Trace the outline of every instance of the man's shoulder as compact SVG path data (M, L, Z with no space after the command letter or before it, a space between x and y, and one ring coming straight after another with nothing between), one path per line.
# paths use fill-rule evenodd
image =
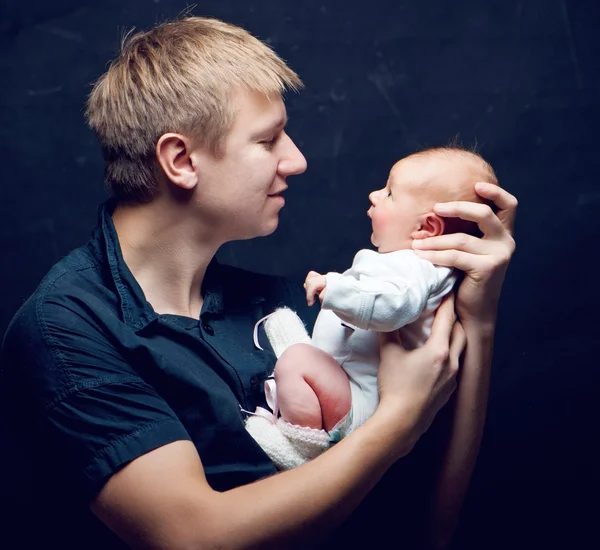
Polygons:
M33 292L21 306L11 320L3 340L3 347L7 346L12 340L20 340L24 337L32 337L34 332L39 332L43 335L45 324L49 317L56 319L59 312L65 309L75 307L77 303L82 304L86 296L92 294L101 283L98 264L85 246L76 249L60 260L50 269Z
M84 247L73 251L51 268L35 290L14 315L2 339L0 375L0 391L5 399L14 405L14 399L24 398L24 392L31 397L35 394L42 399L39 403L50 404L60 395L64 395L72 386L70 375L65 365L64 350L69 346L65 344L77 341L92 317L91 311L100 309L93 302L94 296L106 296L106 292L98 292L100 277L97 263ZM6 390L14 392L11 396L5 395Z

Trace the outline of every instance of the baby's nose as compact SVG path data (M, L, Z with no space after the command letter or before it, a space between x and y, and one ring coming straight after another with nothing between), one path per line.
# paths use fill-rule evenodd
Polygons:
M369 194L369 199L372 204L375 205L377 198L377 191L374 191Z

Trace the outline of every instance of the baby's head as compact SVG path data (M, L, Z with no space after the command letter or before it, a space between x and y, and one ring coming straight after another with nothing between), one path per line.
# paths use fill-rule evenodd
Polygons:
M369 196L372 205L368 212L373 227L372 242L381 253L412 248L412 239L419 239L456 232L475 234L479 231L475 223L453 218L442 218L433 212L433 205L439 202L460 201L484 202L473 189L477 181L499 184L492 167L480 156L476 153L455 147L442 147L424 150L402 159L393 166L386 185L383 189L372 192Z

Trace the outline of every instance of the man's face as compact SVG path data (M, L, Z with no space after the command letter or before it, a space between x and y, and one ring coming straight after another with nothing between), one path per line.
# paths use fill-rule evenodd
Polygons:
M422 176L419 169L419 162L409 157L398 162L392 169L386 185L383 189L372 192L369 196L372 205L367 212L372 221L372 231L371 242L382 253L411 248L412 234L420 229L420 220L431 208L432 204L427 204L420 183Z
M261 93L244 91L236 93L232 98L236 112L233 126L224 143L223 154L219 159L200 147L194 154L199 177L197 205L202 218L209 224L214 237L224 242L251 238L270 234L277 228L280 211L285 202L282 194L287 188L287 177L303 173L306 169L306 160L284 129L287 120L285 106L279 93L267 97Z

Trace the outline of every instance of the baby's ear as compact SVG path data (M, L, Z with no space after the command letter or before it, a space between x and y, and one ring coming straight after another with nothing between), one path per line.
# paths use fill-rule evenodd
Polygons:
M414 239L421 239L438 236L444 234L445 223L443 218L432 212L425 214L421 220L419 228L410 235Z

